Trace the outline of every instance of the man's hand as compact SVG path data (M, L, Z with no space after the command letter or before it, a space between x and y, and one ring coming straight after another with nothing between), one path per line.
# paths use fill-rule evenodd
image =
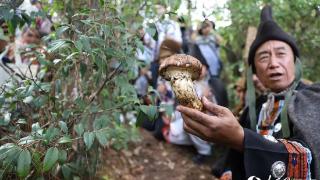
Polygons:
M204 110L208 111L208 115L200 111L179 105L176 109L181 112L184 120L184 129L188 132L197 136L203 139L211 142L224 144L239 151L243 151L243 145L244 133L243 129L238 122L236 118L229 109L212 103L208 101L204 96L202 102L204 106Z

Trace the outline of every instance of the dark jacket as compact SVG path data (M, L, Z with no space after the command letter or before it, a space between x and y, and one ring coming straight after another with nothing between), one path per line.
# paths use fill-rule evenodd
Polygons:
M261 179L269 179L270 175L272 180L271 171L272 165L277 161L281 161L288 165L288 158L289 156L285 146L281 142L275 143L266 139L261 135L250 129L250 121L248 108L246 108L239 121L244 128L244 150L242 154L233 150L229 157L233 174L233 179L247 179L251 176L255 176ZM320 113L319 108L320 104L320 85L314 84L316 85L308 86L301 83L296 89L297 91L292 98L288 109L289 125L291 133L290 140L299 142L311 150L312 154L311 172L312 178L320 179L320 173L319 175L320 165ZM258 98L256 103L257 115L260 111L262 105L266 100L265 96ZM277 139L282 139L282 132L280 131L273 136ZM280 122L280 118L278 118L275 123Z

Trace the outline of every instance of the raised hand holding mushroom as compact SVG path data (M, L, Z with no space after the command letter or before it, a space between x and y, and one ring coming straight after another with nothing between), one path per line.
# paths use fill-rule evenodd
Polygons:
M181 54L175 54L163 60L160 65L159 72L162 77L167 80L171 82L172 87L179 104L192 108L196 109L201 111L203 107L202 103L196 93L194 86L193 81L199 78L202 66L199 60L189 55Z

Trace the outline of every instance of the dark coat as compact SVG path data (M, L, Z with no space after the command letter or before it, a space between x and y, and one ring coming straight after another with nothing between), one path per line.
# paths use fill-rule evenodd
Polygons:
M320 103L320 84L309 86L300 83L289 105L288 111L289 123L291 134L290 140L297 141L310 149L312 153L311 174L313 178L320 179L320 120L320 113L319 109ZM229 157L230 162L233 175L233 179L247 179L251 176L255 176L261 179L268 179L271 174L271 167L274 162L281 161L288 165L288 153L283 143L275 143L266 139L261 135L250 129L250 120L248 108L246 108L239 121L244 128L244 149L243 154L232 150ZM259 114L262 104L266 101L266 97L261 97L257 99L256 108ZM273 135L277 139L282 138L282 133L281 131ZM280 118L278 118L275 123L280 122Z

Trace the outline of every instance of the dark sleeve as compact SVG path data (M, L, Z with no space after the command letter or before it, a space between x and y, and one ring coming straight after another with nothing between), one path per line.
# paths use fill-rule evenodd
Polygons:
M243 163L246 174L246 178L253 176L259 177L261 179L269 179L282 178L289 177L295 179L309 179L311 176L310 172L311 156L311 151L304 145L297 140L273 139L267 138L251 130L244 128L244 140ZM276 169L278 166L278 172Z
M208 67L208 65L206 61L202 55L201 51L200 50L198 45L197 44L193 44L191 50L191 55L196 58L204 65Z
M287 168L288 160L288 153L285 146L280 142L275 142L268 140L261 135L251 130L244 128L244 150L243 154L244 158L244 167L246 174L246 178L253 176L259 177L261 179L269 179L270 175L273 179L272 174L272 165L276 163L276 162L280 162L284 163Z
M255 176L261 179L269 179L271 174L271 179L275 179L272 174L272 165L279 163L284 163L286 171L285 173L285 177L291 177L297 179L309 179L305 178L309 171L314 172L310 168L310 164L312 164L311 158L309 163L306 155L308 150L311 157L309 148L306 146L301 137L293 137L289 140L279 139L275 142L267 139L261 135L250 129L250 120L248 110L248 108L246 108L241 116L239 120L240 123L244 129L244 147L243 152L238 154L239 158L238 159L242 158L242 162L237 164L236 168L232 167L232 171L237 168L242 170L243 174L241 177L245 176L247 180L251 176ZM289 172L287 170L295 166L295 164L299 164L296 170L292 170ZM293 152L289 149L299 149L300 153ZM295 156L297 157L298 161L288 160ZM260 104L258 101L257 105L257 109L261 109ZM304 169L300 167L308 167ZM300 172L298 173L291 173L293 172ZM305 151L301 149L306 149ZM311 172L311 177L313 175Z

